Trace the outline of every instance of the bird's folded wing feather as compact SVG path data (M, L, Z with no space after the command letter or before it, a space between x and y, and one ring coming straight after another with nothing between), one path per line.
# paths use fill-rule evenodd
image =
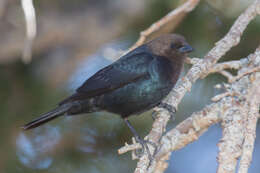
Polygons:
M149 66L154 58L153 56L144 52L138 51L135 53L131 53L126 55L119 60L112 64L102 69L96 73L86 81L77 89L75 94L61 102L60 104L66 103L70 100L80 100L85 99L96 96L101 95L110 91L123 87L123 86L145 77L145 76L149 75Z

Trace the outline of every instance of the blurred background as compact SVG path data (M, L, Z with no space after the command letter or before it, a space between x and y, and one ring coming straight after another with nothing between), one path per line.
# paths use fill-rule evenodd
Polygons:
M104 112L70 117L62 117L36 129L29 131L22 131L20 127L40 114L54 108L58 102L68 96L88 78L101 68L115 61L121 53L133 44L137 39L140 32L184 2L180 0L78 0L71 1L61 0L41 0L33 1L36 10L37 28L37 34L33 44L31 61L23 61L22 56L26 41L26 31L24 14L19 0L0 0L0 140L0 172L5 173L30 172L63 173L78 173L85 172L92 173L133 172L137 162L131 159L131 154L118 155L117 150L127 142L131 142L132 135L119 116ZM208 50L213 47L215 42L225 35L236 18L252 1L248 0L204 0L185 19L173 32L182 33L196 50L190 57L203 57ZM216 158L218 151L216 144L221 137L221 125L214 125L199 140L172 154L166 173L201 172L216 172L217 164ZM214 89L214 84L226 82L225 78L219 75L211 75L205 79L197 82L183 100L176 115L176 120L169 123L168 128L172 128L181 121L188 117L192 112L199 110L209 103L211 97L221 92L221 90ZM232 60L242 58L253 52L259 43L260 19L259 17L248 26L239 45L231 50L222 60ZM147 112L140 116L129 118L142 137L150 131L152 123L151 112ZM258 126L253 162L250 168L249 173L259 173L260 149L260 127ZM183 74L188 70L190 66L186 65Z

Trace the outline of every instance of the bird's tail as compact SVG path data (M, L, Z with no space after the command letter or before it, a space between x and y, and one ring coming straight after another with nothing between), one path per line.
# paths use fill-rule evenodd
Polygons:
M38 127L39 126L56 118L65 114L73 105L65 104L66 105L62 105L48 112L43 114L38 118L26 124L22 127L25 131L26 130Z

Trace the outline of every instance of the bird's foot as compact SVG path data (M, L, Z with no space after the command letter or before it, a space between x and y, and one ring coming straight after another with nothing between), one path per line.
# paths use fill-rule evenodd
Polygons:
M155 120L157 116L158 112L154 110L152 113L152 115L151 115L153 120L155 121Z
M167 110L168 111L170 115L170 118L173 122L175 119L175 115L176 111L177 111L175 107L169 104L165 103L161 102L163 103L161 103L157 106L160 108L163 108Z
M135 155L139 158L143 156L145 152L146 151L148 155L148 157L150 161L150 163L152 162L153 158L153 156L150 151L148 145L149 144L153 146L155 150L154 151L155 154L157 152L157 148L156 144L148 140L141 139L141 138L137 136L136 138L135 136L136 142L141 144L142 148L140 149L135 150Z
M145 151L147 152L148 158L150 160L148 168L149 166L150 168L150 164L152 163L153 158L149 149L148 144L152 145L154 148L154 153L157 153L157 148L156 144L148 140L145 140L141 138L131 124L127 118L124 118L124 120L126 124L132 132L134 135L135 139L138 144L139 142L142 147L140 150L138 149L134 151L134 154L139 158L144 155Z

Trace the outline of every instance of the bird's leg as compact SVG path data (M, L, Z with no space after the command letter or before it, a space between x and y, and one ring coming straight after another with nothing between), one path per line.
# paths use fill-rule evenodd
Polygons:
M134 153L139 157L143 155L145 150L146 150L150 161L152 160L152 156L148 147L147 143L151 144L155 149L156 151L156 147L157 148L155 144L147 140L143 140L138 134L127 118L124 118L124 120L127 125L131 131L133 133L136 140L136 141L142 145L142 148L141 153L136 153L138 152Z

